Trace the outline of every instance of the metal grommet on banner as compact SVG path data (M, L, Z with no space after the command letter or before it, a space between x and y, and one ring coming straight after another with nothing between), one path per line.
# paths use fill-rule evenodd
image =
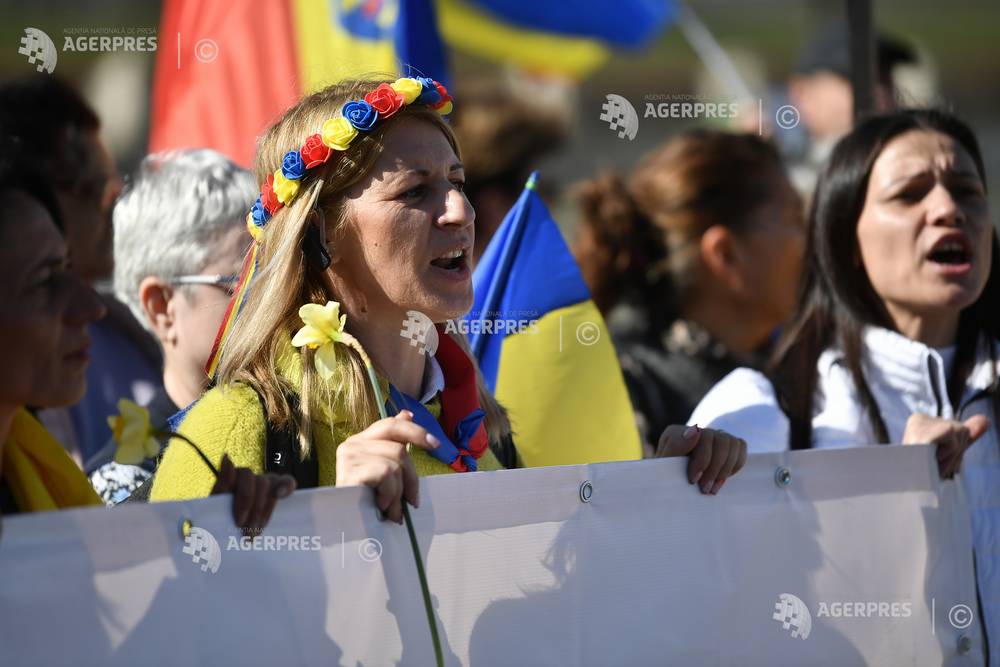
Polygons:
M791 484L792 478L791 472L789 468L781 465L775 472L775 481L776 485L782 488L787 487Z
M972 649L973 645L973 641L969 636L965 635L961 635L958 640L957 645L957 651L959 655L966 655L970 653Z
M179 524L179 530L181 538L185 540L190 536L191 530L193 524L191 520L187 518L182 518Z
M593 486L590 480L585 480L581 485L579 491L579 496L581 501L588 504L591 500L593 492Z

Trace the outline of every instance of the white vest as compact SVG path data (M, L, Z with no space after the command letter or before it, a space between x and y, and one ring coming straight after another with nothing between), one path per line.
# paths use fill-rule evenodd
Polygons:
M891 331L870 327L862 334L865 354L864 375L884 421L891 443L901 442L907 418L916 412L948 419L967 419L974 414L983 414L991 420L990 429L964 454L960 474L970 509L977 568L977 579L992 661L1000 661L1000 444L990 396L994 373L985 350L981 350L963 393L958 416L954 414L946 390L947 364L951 362L934 349ZM789 447L789 421L778 405L772 385L765 375L742 367L725 376L700 402L687 423L726 431L747 441L749 453L784 451ZM876 442L870 423L863 409L841 351L830 348L818 358L818 384L813 406L812 441L815 448L864 446Z

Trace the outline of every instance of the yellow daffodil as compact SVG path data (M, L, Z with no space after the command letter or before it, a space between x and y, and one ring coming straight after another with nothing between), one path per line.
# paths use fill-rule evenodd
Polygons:
M273 190L279 202L286 205L291 203L297 194L299 189L299 181L286 178L282 173L281 168L274 172Z
M336 369L336 354L335 343L347 343L349 339L354 340L344 331L346 316L339 313L340 303L329 300L325 306L313 303L303 305L299 310L299 315L305 325L296 332L292 340L293 347L306 347L315 350L314 362L316 370L324 380L330 380Z
M112 431L113 439L118 445L114 459L117 463L136 465L148 458L155 458L160 451L160 444L154 436L154 432L150 422L149 411L130 400L123 398L118 401L119 416L109 416L107 420Z
M321 129L322 142L331 149L341 151L347 150L354 137L358 134L358 130L343 116L326 120Z

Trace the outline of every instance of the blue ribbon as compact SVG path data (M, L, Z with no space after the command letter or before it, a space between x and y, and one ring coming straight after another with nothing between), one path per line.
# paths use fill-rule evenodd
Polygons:
M455 433L449 436L439 422L421 402L397 390L394 386L390 385L390 396L387 406L394 406L400 410L409 410L414 416L414 421L436 437L441 443L439 447L427 453L449 466L460 456L468 471L473 472L477 470L477 461L475 457L462 451L468 452L468 441L477 431L486 415L481 408L477 408L461 420L455 429Z

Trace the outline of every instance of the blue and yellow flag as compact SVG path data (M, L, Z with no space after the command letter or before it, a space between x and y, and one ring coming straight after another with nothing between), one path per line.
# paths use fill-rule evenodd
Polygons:
M470 344L489 386L509 412L519 453L527 466L564 465L641 458L640 440L621 370L602 316L592 301L581 274L557 226L535 190L537 171L489 244L474 273L475 301L467 320Z
M439 33L433 0L292 0L296 51L304 92L311 92L344 78L374 73L399 73L406 76L428 76L448 86L449 82L445 51Z
M625 0L579 3L569 8L563 3L516 0L292 0L298 60L304 91L314 90L341 78L375 71L430 76L448 86L446 50L456 50L531 71L581 78L605 62L613 48L640 49L651 43L675 17L677 10L672 0Z
M578 79L587 75L608 60L612 48L639 49L648 45L676 18L677 8L673 0L621 0L601 2L540 2L528 0L435 0L438 22L442 37L449 48L533 72L556 74Z

